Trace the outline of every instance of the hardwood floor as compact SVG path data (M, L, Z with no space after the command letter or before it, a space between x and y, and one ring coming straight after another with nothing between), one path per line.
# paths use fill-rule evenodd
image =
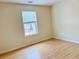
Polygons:
M59 40L53 39L54 40L50 40L43 42L40 43L26 48L23 48L23 49L8 53L0 56L0 59L79 59L79 45L77 44L72 43Z

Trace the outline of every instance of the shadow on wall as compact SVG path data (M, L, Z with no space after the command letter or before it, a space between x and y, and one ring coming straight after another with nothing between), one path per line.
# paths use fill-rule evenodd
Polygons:
M59 37L60 39L72 42L79 43L79 36L77 35L72 34L67 32L61 32L63 33L59 33Z

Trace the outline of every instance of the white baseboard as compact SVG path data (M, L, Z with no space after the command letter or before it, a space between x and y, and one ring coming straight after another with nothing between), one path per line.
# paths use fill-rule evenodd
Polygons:
M41 40L37 39L37 41L29 43L28 45L20 45L14 48L8 49L9 50L0 51L0 55L11 51L22 48L22 47L26 47L26 46L34 44L42 41L47 40L53 37L51 36L48 36L41 38Z
M52 37L58 39L62 40L74 43L79 44L79 36L68 33L62 33L58 36L54 36Z
M0 55L11 51L18 49L25 46L25 45L22 46L21 44L20 46L13 48L7 50L1 51L0 50Z

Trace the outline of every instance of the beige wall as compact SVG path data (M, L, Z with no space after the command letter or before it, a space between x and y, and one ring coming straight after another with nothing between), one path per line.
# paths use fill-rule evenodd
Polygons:
M38 42L42 40L48 39L51 38L51 33L52 35L51 30L51 16L50 7L44 6L36 6L26 5L12 4L6 4L0 3L0 53L1 53L11 50L21 47L31 44ZM38 24L39 28L38 26L39 30L39 34L37 35L36 35L29 37L24 38L26 37L24 37L23 28L22 20L21 13L23 10L33 10L37 12L38 14L37 13L38 17Z
M52 25L53 31L53 36L57 38L61 38L59 39L63 38L61 39L74 42L79 43L79 0L62 0L60 3L56 4L52 7L52 20L53 18L52 22L53 26Z

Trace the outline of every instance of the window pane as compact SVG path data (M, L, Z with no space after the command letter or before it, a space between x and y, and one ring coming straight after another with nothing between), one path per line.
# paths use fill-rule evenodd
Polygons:
M24 27L24 31L26 36L36 34L38 33L37 21L36 16L36 12L29 12L27 11L25 12L26 11L22 12L23 19Z
M23 21L25 22L36 21L37 21L36 18L36 12L28 11L27 12L25 11L22 12L23 16Z

